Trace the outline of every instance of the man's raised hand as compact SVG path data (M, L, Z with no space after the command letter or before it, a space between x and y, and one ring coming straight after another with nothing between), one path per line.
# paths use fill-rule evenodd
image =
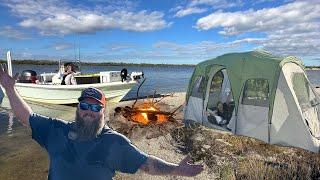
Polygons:
M9 75L7 70L7 66L5 64L1 64L0 67L0 84L3 88L7 89L9 88L13 88L15 84L17 76L19 75L17 73L14 78Z

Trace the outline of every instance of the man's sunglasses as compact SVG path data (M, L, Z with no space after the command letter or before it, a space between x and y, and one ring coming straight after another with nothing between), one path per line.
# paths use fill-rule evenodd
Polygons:
M94 112L99 112L103 107L102 105L98 104L89 104L84 102L81 102L80 101L79 106L81 110L87 110L89 109Z

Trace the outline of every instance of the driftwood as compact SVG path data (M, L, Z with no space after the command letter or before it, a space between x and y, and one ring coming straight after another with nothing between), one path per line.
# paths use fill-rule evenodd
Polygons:
M164 96L160 99L155 101L154 104L156 104L163 100L164 98L170 96L171 97L175 94L173 93L169 94L171 95Z
M132 106L133 109L134 107L134 106L136 103L139 97L139 91L144 82L145 82L146 78L144 78L144 79L140 84L137 90L136 95L136 99Z
M156 90L155 89L151 102L152 104L154 100L156 95Z
M172 96L172 94L152 94L154 95L141 96L132 98L128 98L121 100L121 102L128 101L130 101L138 99L138 100L143 99L147 99L152 98L153 100L150 101L153 102L154 100L154 99L159 98Z
M177 106L179 107L177 108L173 111L171 112L170 117L172 117L176 112L177 111L184 105L179 105L181 106Z

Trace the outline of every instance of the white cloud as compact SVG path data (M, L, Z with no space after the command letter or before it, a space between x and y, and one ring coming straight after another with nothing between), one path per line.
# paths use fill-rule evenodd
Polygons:
M245 38L227 42L218 43L211 41L203 41L198 43L184 44L179 44L172 42L162 41L155 44L152 46L154 47L153 54L165 54L168 56L176 58L188 58L193 57L202 60L210 58L226 53L237 51L243 51L243 46L249 44L256 45L254 49L263 49L275 54L283 56L287 55L304 56L319 56L320 48L320 41L313 37L320 37L320 32L314 33L299 35L289 38L289 34L284 40L282 36L275 35L262 38Z
M251 32L257 32L265 35L265 39L260 41L248 42L249 43L257 44L273 53L285 55L295 55L300 56L320 54L320 39L319 41L320 33L320 3L311 0L307 1L298 1L278 7L261 9L256 11L252 10L241 12L223 12L221 11L215 12L205 17L199 19L196 24L196 28L200 30L206 30L218 28L223 28L219 33L226 36L233 36L241 34L249 34Z
M251 10L243 12L223 12L221 11L215 12L205 17L199 19L196 24L197 29L206 30L219 27L223 27L223 31L221 31L221 34L228 35L234 35L246 32L261 31L271 31L274 29L285 29L289 27L294 26L300 23L311 22L317 20L320 16L320 4L318 3L314 4L309 2L295 2L275 8L263 9L255 11Z
M243 3L239 0L236 1L232 0L191 0L189 6L194 7L194 6L205 5L210 6L214 9L224 9L233 7L241 5Z
M243 3L239 0L237 1L225 0L192 0L184 6L177 6L177 7L170 10L172 13L172 11L175 12L174 18L175 17L182 17L193 14L199 14L207 11L210 9L225 9L237 6L241 6L242 4Z
M21 55L20 55L22 59L29 59L33 57L33 54L29 52L21 52Z
M19 0L14 0L12 1L6 1L6 5L11 8L12 13L23 20L19 23L23 27L39 29L42 34L49 35L77 33L94 33L100 30L109 29L118 29L141 32L148 31L152 31L168 27L172 24L171 23L164 21L164 13L156 11L150 12L145 11L135 12L124 9L120 9L114 8L114 11L107 11L101 8L94 8L90 9L82 6L76 7L72 7L65 2L55 0L49 1Z
M183 9L178 10L174 16L175 17L183 17L191 14L202 13L207 11L207 9L203 8L191 7L187 7L189 8Z
M134 48L136 47L132 44L120 43L116 43L112 44L109 44L104 47L109 51L126 51Z
M29 39L29 37L24 33L19 30L12 28L14 27L9 26L5 26L0 29L0 36L6 37L12 39Z
M217 55L217 53L226 52L230 52L241 45L243 43L254 42L258 42L264 39L262 39L256 38L258 39L251 38L249 39L237 40L237 41L222 43L217 43L210 41L202 41L198 43L186 44L179 44L171 42L163 41L156 43L153 47L158 50L177 57L196 57L204 59L211 58Z
M73 47L73 45L69 43L59 43L61 44L57 44L53 46L54 49L58 51L63 50L69 49Z

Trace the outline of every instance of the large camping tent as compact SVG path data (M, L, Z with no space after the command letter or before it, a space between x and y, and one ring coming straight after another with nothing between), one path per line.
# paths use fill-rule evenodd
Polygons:
M320 123L319 98L310 84L308 80L301 61L297 58L292 56L286 57L281 57L275 56L263 51L253 51L241 53L233 53L220 56L213 59L202 62L197 65L190 80L186 98L186 106L184 111L185 123L197 122L205 126L229 131L235 134L252 137L266 142L272 144L277 144L298 147L312 151L318 152L320 144Z

